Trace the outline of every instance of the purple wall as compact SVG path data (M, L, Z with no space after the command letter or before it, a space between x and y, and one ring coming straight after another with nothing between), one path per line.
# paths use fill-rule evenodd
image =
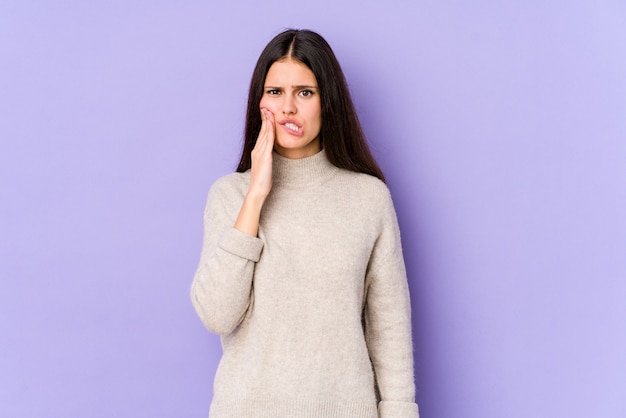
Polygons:
M400 219L413 298L417 394L424 418L626 417L626 12L623 1L566 2L460 1L315 1L306 6L270 0L242 5L237 2L92 1L80 2L3 0L0 11L0 417L205 417L210 403L212 378L220 354L218 338L205 331L193 311L187 294L200 252L202 209L210 183L234 168L239 148L247 86L254 62L267 41L286 26L316 29L329 40L345 69L363 124L390 182Z

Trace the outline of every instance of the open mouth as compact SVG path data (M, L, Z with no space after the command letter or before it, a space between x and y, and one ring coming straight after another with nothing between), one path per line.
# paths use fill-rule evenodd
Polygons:
M289 134L300 136L303 132L303 128L298 124L293 121L284 121L279 124L288 132Z

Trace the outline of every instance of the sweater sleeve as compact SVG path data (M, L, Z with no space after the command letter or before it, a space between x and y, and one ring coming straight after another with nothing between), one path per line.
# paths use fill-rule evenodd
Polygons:
M373 366L380 398L378 409L380 418L419 418L418 406L415 402L415 389L413 371L413 357L410 303L408 286L397 219L389 193L387 192L380 233L374 246L367 272L366 283L367 289L364 313L366 339Z
M255 264L259 259L264 244L260 239L246 234L233 227L238 208L234 205L229 206L221 194L221 187L216 183L209 193L204 214L204 236L200 261L191 286L191 297L193 306L206 328L220 335L230 334L239 324L245 315L250 304L252 283Z

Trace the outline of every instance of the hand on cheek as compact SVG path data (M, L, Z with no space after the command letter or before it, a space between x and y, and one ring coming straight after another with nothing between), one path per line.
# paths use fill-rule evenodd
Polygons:
M259 197L263 199L269 194L272 184L272 154L275 138L275 121L273 113L263 107L261 110L262 125L254 148L251 154L251 176L249 194Z

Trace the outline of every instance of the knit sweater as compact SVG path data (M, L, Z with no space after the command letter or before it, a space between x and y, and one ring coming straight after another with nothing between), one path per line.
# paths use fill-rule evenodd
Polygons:
M191 289L192 304L205 326L222 337L223 355L216 373L209 418L418 418L418 408L414 398L413 366L409 296L398 225L390 194L385 184L375 177L338 168L332 165L323 151L311 157L294 160L273 154L273 186L261 212L258 237L247 235L233 227L249 185L250 172L230 174L216 181L209 192L204 219L205 227L201 258Z

